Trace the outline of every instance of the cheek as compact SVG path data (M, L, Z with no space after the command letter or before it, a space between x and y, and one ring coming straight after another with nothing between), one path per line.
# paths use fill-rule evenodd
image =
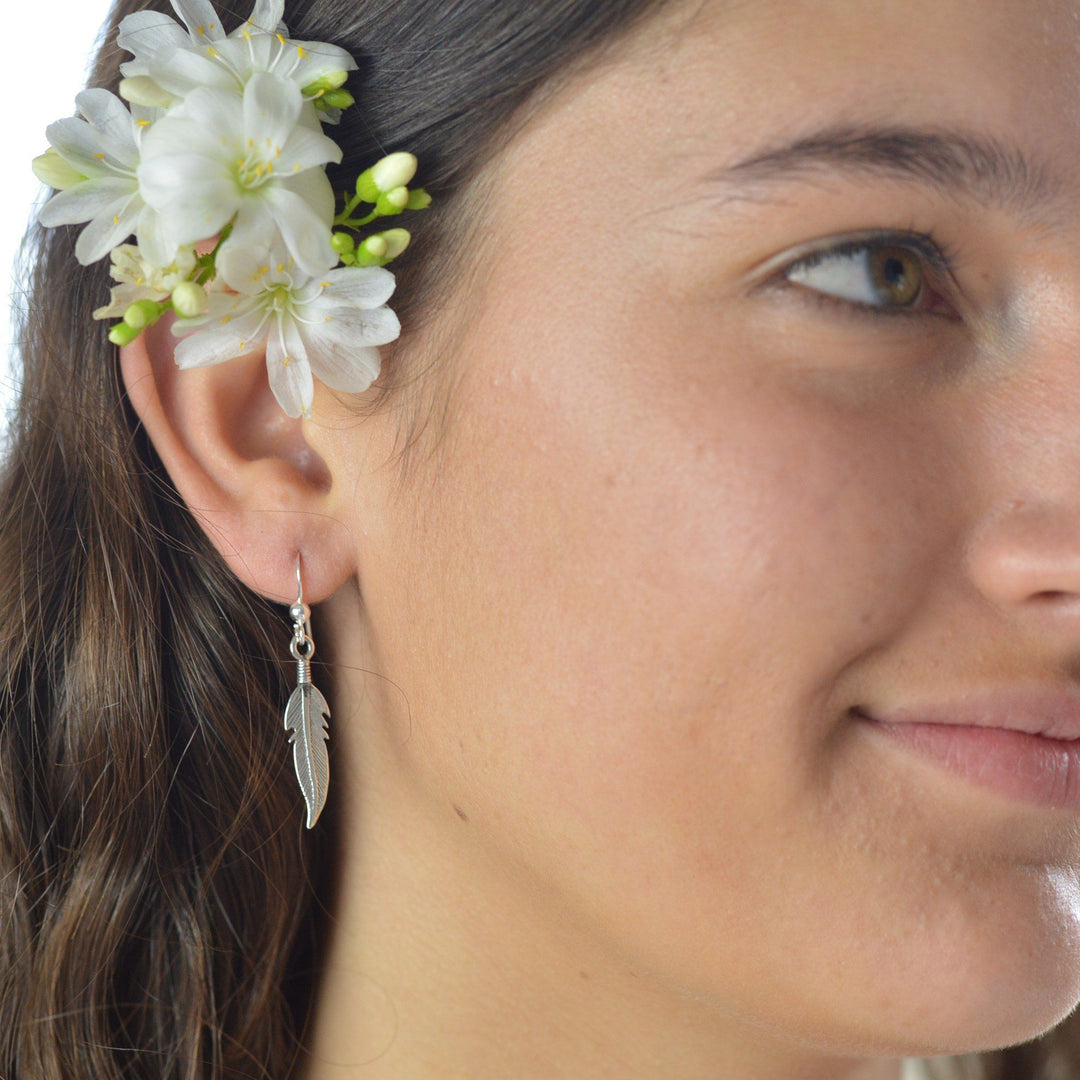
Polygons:
M401 654L412 669L394 673L411 687L415 749L431 785L446 787L528 858L577 867L576 888L627 890L628 879L651 886L654 907L684 910L689 889L714 898L768 888L761 844L793 844L790 825L831 784L826 747L837 718L824 707L841 669L904 615L925 556L927 515L917 507L923 460L897 457L895 428L742 378L704 392L665 376L681 364L679 343L639 325L628 335L596 332L594 321L531 335L526 310L492 323L514 329L473 352L454 404L455 419L436 496L411 559L411 604L400 613ZM439 537L438 563L423 538Z

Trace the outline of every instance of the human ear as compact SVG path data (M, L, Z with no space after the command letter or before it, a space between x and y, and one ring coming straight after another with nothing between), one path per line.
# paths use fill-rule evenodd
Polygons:
M302 557L304 599L315 603L333 593L356 569L347 528L333 513L333 479L326 464L304 439L303 421L286 416L270 391L263 351L212 366L181 371L174 360L175 339L168 316L120 350L121 373L132 405L180 496L237 577L250 588L272 600L287 602L296 597L296 559Z

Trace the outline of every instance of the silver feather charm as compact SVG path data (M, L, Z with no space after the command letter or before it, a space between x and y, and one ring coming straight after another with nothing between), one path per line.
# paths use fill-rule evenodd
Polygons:
M284 714L284 727L290 733L289 740L293 748L294 767L307 810L306 828L312 829L326 804L329 781L329 760L327 746L330 709L324 697L311 681L310 662L315 650L310 631L310 610L304 602L298 555L297 565L298 599L289 609L294 625L290 651L297 663L297 686L291 695Z
M307 829L314 826L325 805L329 780L329 760L327 750L329 707L322 694L311 682L309 674L306 682L301 677L289 700L284 717L284 726L290 733L295 771L307 808ZM297 665L307 667L307 661L300 660Z

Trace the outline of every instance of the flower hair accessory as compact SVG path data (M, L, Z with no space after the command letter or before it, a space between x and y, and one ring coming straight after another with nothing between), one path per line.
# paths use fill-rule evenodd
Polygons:
M138 11L121 21L117 43L135 58L121 66L120 98L102 89L88 89L75 98L79 115L48 126L49 150L33 161L37 177L57 189L38 216L44 227L86 223L76 242L76 259L86 266L109 255L114 282L109 303L93 312L96 319L121 318L108 335L116 345L128 344L169 310L175 314L176 360L181 369L215 364L265 348L270 389L291 418L310 413L315 376L335 390L363 392L379 374L379 346L397 339L401 324L387 304L396 282L385 266L405 250L411 235L402 227L364 233L378 219L429 206L426 191L410 188L418 163L409 153L393 153L362 173L339 209L325 167L342 160L342 149L322 131L355 101L343 85L356 64L346 51L328 43L291 40L282 20L285 0L257 0L248 21L227 36L209 0L170 0L183 25L158 12Z

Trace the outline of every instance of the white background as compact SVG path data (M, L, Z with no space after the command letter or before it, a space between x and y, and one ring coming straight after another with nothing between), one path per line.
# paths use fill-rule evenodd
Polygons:
M46 149L45 127L54 120L74 114L74 97L83 86L96 42L110 6L107 0L32 0L4 5L5 59L0 68L0 121L3 129L3 179L0 183L0 326L4 348L0 366L0 426L12 400L15 387L11 363L14 332L10 316L12 302L19 303L18 284L11 276L20 240L34 209L43 199L43 187L30 170L30 161Z

